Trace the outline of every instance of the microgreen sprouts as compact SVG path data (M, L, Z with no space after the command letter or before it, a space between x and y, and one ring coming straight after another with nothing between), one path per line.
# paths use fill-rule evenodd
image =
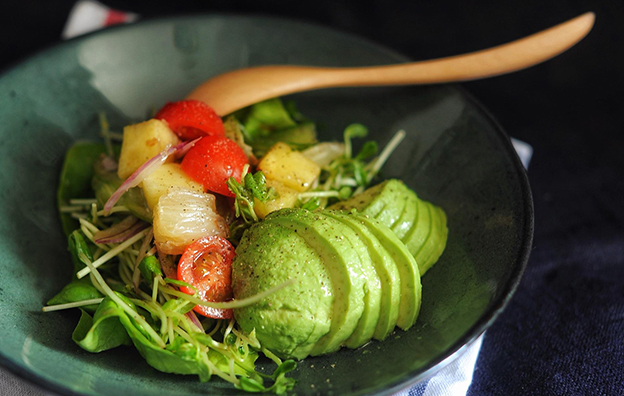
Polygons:
M326 207L330 201L345 200L356 194L360 193L366 189L381 169L391 154L405 136L404 130L397 132L379 155L375 157L378 151L377 144L373 141L365 142L359 152L354 156L352 139L365 137L368 131L362 124L352 124L344 130L344 153L331 161L328 165L321 166L321 176L317 187L310 191L304 192L298 195L301 207L311 210Z

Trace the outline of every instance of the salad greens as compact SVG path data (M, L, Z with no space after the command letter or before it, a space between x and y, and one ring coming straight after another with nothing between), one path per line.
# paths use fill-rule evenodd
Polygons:
M119 144L112 144L122 136L110 131L105 118L101 117L102 133L106 143L79 142L69 149L62 169L57 197L63 229L68 236L68 248L71 255L75 274L67 285L49 301L44 312L77 307L82 313L72 336L73 340L85 350L96 353L122 346L133 345L151 366L163 372L198 375L201 381L207 381L215 375L245 391L283 393L291 389L295 381L285 375L297 368L293 360L283 361L259 344L254 331L247 334L240 331L233 319L198 318L192 309L198 304L221 309L238 307L255 302L278 289L248 299L225 303L210 303L202 300L194 287L176 278L176 256L159 253L154 241L153 216L139 187L129 189L106 216L103 206L123 182L117 175L117 159L120 151ZM297 206L309 209L323 208L334 201L348 199L368 186L402 137L400 132L378 156L376 142L366 142L358 153L353 153L352 139L366 137L367 129L358 123L346 127L343 143L331 143L321 151L323 165L320 177L309 191L299 193ZM256 156L263 156L276 142L284 142L295 150L314 149L317 142L315 125L299 113L292 103L283 104L278 98L251 106L228 117L224 125L228 137L244 149L253 166ZM254 201L267 202L280 197L273 187L269 187L262 171L251 173L246 165L240 182L231 177L227 184L234 197L235 220L230 222L230 239L235 245L246 228L260 220L254 209ZM254 369L260 353L276 363L276 368L272 375L261 374ZM195 296L180 291L179 287L195 290Z

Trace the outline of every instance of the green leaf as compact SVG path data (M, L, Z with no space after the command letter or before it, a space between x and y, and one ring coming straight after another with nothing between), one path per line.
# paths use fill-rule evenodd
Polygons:
M57 193L57 205L60 207L69 205L70 199L79 198L85 198L93 196L90 186L94 171L93 165L101 154L106 152L105 145L100 143L84 142L77 142L67 151L61 172ZM69 214L61 213L61 220L64 232L68 235L74 230L79 227L78 221L71 217Z
M121 310L110 298L105 298L99 305L95 313L93 318L83 309L80 320L72 335L72 339L81 347L90 352L96 353L117 347L121 345L131 345L130 339L124 327L119 320L119 315L124 314Z
M360 137L365 137L368 133L368 128L362 124L356 123L352 124L351 124L345 129L344 134L344 136L345 140Z
M46 303L49 305L55 305L82 301L99 298L103 296L91 282L89 277L79 279L74 275L72 281L68 284L57 294ZM80 270L85 266L79 258L81 254L85 256L92 261L93 258L89 247L82 235L81 231L75 230L68 237L68 246L72 259L74 270L74 274ZM95 312L96 305L83 307L90 312Z
M245 132L250 140L254 140L260 136L264 136L273 131L291 127L296 125L296 122L293 120L280 99L276 98L254 104L250 108L246 118L243 124Z
M47 302L47 305L56 305L77 302L93 299L101 298L102 294L93 286L89 278L87 277L79 280L75 279L68 284L58 293ZM81 307L90 312L94 312L98 305L90 305Z
M249 142L257 156L262 156L275 144L279 142L283 142L289 145L292 149L299 150L303 150L317 143L318 142L317 137L315 124L307 121L306 123L280 130L274 130L269 134L261 136Z
M369 141L365 142L362 148L359 153L355 156L355 159L358 160L362 161L372 157L376 155L378 151L378 146L376 142L374 141Z
M242 377L240 379L240 384L238 388L247 392L254 393L258 393L265 392L268 390L262 384L255 380L250 378Z
M297 368L297 363L293 360L288 359L290 360L286 360L280 365L278 367L274 372L272 376L273 379L277 379L277 378L286 374L291 371L292 371Z
M275 98L252 105L245 113L239 113L243 122L243 131L246 143L250 145L257 156L263 156L276 142L283 142L289 144L293 149L302 150L317 142L315 125L298 112L292 105L285 106L279 98Z
M162 305L163 310L177 312L182 314L186 314L186 313L191 311L196 305L186 300L177 298L178 299L171 299L166 302Z
M139 264L139 269L143 277L149 285L153 284L154 277L159 275L164 276L160 268L160 263L158 259L154 256L145 256Z

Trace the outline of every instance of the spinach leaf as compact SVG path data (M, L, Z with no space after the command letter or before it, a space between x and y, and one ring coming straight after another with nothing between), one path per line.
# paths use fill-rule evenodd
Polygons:
M158 259L154 256L147 256L142 259L139 265L139 269L143 277L150 286L152 285L155 276L160 275L162 278L163 274L160 268L160 263Z
M246 142L252 146L255 155L262 156L277 142L283 142L289 144L293 149L302 150L317 142L315 125L304 117L292 106L285 106L280 99L275 98L252 105L244 112L236 113L242 117L243 131Z
M93 285L88 277L79 279L74 275L72 281L67 285L56 295L48 301L47 305L55 305L81 301L98 298L102 298L102 294ZM68 248L71 254L74 268L74 274L83 268L84 265L79 258L79 254L83 254L91 260L93 259L88 245L79 230L74 230L68 237ZM94 312L97 306L96 305L82 307L90 312Z
M72 335L72 339L81 347L87 351L95 353L114 348L121 345L130 345L131 341L125 329L119 319L121 309L109 298L105 298L99 305L95 313L93 319L89 314L83 310L80 320Z
M60 207L69 205L69 200L75 198L84 198L92 196L91 186L91 180L93 176L93 165L101 154L106 151L105 145L100 143L84 142L77 142L67 152L61 172L57 193L57 205ZM61 221L64 232L68 235L79 226L78 222L69 215L65 213L61 213Z

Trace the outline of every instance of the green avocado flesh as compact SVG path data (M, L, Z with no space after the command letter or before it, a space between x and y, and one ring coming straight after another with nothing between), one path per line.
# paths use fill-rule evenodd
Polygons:
M305 240L289 229L270 222L259 223L247 230L237 248L237 254L232 265L232 285L236 298L240 299L252 296L293 279L295 283L271 295L254 305L234 310L235 318L243 330L248 333L255 329L261 344L281 357L293 357L301 359L307 356L318 340L330 330L334 293L332 282L319 254L307 244Z
M397 322L397 326L405 330L411 327L416 321L420 307L422 289L421 285L418 265L413 257L402 242L389 230L385 226L375 219L364 216L358 216L358 220L368 228L390 254L395 263L399 272L401 293Z
M399 311L400 297L400 277L399 272L395 263L388 251L381 244L381 243L361 220L359 220L359 215L348 215L340 211L327 211L326 215L337 219L352 228L359 235L361 239L367 246L370 257L381 283L381 297L379 317L372 338L379 340L383 340L393 331L397 321Z
M327 217L319 214L303 210L287 210L276 211L267 217L265 221L273 222L289 228L303 238L319 255L326 266L333 284L335 295L332 319L330 331L318 341L316 346L311 350L311 355L319 355L333 352L339 349L355 330L359 320L364 310L365 286L366 278L364 274L358 253L344 236L348 228L335 221L327 221Z
M329 211L313 212L302 209L283 209L271 214L245 231L232 266L232 282L235 299L241 299L255 295L293 279L295 283L250 306L234 309L234 315L242 329L249 333L255 329L257 337L264 347L281 357L302 359L309 355L315 356L333 352L344 346L354 349L374 339L383 340L398 326L406 330L415 322L420 305L421 286L417 264L403 243L386 227L378 221L363 215Z
M448 229L446 223L446 215L442 209L417 197L416 193L407 187L402 181L395 179L390 179L351 198L333 205L328 209L337 210L350 210L355 209L359 212L379 220L382 224L391 229L395 234L407 247L410 253L415 257L419 267L420 275L424 274L438 259L445 248L448 235Z

